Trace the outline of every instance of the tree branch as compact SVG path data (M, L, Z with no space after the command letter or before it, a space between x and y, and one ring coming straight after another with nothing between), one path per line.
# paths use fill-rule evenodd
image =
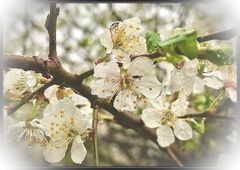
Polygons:
M181 167L185 166L183 164L176 155L173 151L170 146L166 148L167 152L172 159Z
M57 58L56 41L56 31L57 17L59 13L59 8L57 8L55 3L51 3L50 8L50 12L47 17L46 21L45 26L48 32L49 36L49 59Z
M100 108L96 107L93 112L92 121L92 131L93 129L92 134L93 132L92 137L92 138L94 153L93 157L94 159L93 158L95 165L95 166L99 166L99 162L98 149L98 138L97 133L98 119L98 115L99 109Z
M199 42L203 42L213 40L228 40L236 36L237 34L237 29L229 29L231 30L227 30L211 34L204 36L198 37L197 40Z
M219 115L208 113L210 112L202 112L204 113L193 114L189 114L184 116L178 117L181 118L202 118L215 119L219 119L232 121L236 121L237 119L237 118L230 116Z

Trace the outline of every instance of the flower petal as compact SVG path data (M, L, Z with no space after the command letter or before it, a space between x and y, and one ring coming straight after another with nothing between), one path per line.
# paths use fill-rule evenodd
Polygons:
M150 101L152 105L160 111L168 110L170 105L170 104L166 99L166 93L163 89L163 91L160 96L155 99L151 100Z
M76 105L86 106L90 107L91 105L88 99L75 93L73 93L71 97L71 98L75 104Z
M237 102L237 93L236 89L232 88L226 88L226 92L229 97L233 102Z
M81 164L84 159L85 159L87 152L87 151L84 145L83 146L83 141L82 141L80 136L79 135L75 137L73 141L73 143L71 149L71 157L73 161L74 162L78 164Z
M99 35L100 43L105 47L106 47L108 53L112 52L113 47L113 43L111 38L111 34L109 30L107 29L105 29L103 33Z
M140 94L142 94L146 97L152 99L158 97L162 91L162 86L161 84L154 75L149 75L151 76L143 76L140 80L136 80L134 83L136 91Z
M96 95L101 98L105 98L113 96L117 91L119 87L118 87L116 82L110 80L104 79L100 79L98 80L93 80L90 85L91 89L92 89L91 93L94 95Z
M113 77L111 78L118 77L120 76L120 71L117 63L115 62L104 62L97 64L94 69L94 76L100 78L106 78Z
M130 65L129 64L128 73L132 76L137 76L135 75L142 76L152 74L154 74L154 66L152 60L148 58L144 57L139 57L135 59L134 59Z
M186 61L182 69L182 70L184 73L185 74L188 76L195 76L197 72L197 66L199 62L197 59L192 59L194 60L190 60Z
M195 76L189 76L183 73L182 74L182 87L185 95L189 96L192 92L193 90Z
M189 102L187 101L185 96L183 96L174 101L171 105L171 111L178 116L183 116L188 113L187 112Z
M157 128L156 132L157 136L157 140L158 144L162 147L166 147L173 143L175 141L175 137L174 136L171 128L169 127L171 126L166 125L162 125L164 126L159 126L161 127Z
M169 84L169 89L171 92L175 92L175 91L179 90L179 89L181 86L181 81L179 73L177 69L173 69L171 73L171 78Z
M92 114L93 110L91 108L87 107L83 107L80 109L76 109L76 112L74 116L74 120L76 121L75 126L76 126L76 130L77 130L79 134L81 134L87 130L89 128L91 128L92 120Z
M156 109L152 108L148 108L144 110L143 111L143 112L141 116L141 118L147 127L151 128L155 128L160 126L160 120L161 118L160 111Z
M192 129L190 125L184 120L180 119L177 119L174 124L174 133L177 138L181 140L187 140L191 138L192 138Z
M43 155L46 161L50 162L51 163L56 163L62 160L65 156L66 150L67 152L68 145L63 145L59 148L57 148L52 145L51 144L50 142L44 149L43 151Z
M49 87L44 91L44 95L48 100L49 98L49 100L51 103L56 102L58 101L56 95L56 93L58 89L58 85L53 85Z
M131 63L130 55L124 51L120 49L114 49L113 51L114 59L115 59L117 63L118 62L122 63L124 68L128 68L128 67Z
M202 93L204 90L204 80L197 76L195 76L195 79L193 87L193 93L197 93L195 94Z
M205 85L211 88L216 89L221 89L219 88L223 87L223 82L217 78L215 77L207 77L203 79L205 83Z
M114 102L113 106L118 110L122 111L126 110L131 111L135 110L135 108L137 100L137 96L136 96L128 89L124 89L122 90L117 94L115 99Z

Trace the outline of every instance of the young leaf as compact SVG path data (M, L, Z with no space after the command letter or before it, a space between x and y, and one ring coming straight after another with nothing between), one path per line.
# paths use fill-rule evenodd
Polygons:
M159 33L157 33L150 31L151 32L147 32L146 35L146 39L147 49L149 53L153 52L155 49L159 48L160 38L160 37Z
M192 120L190 125L191 125L192 128L196 131L201 134L204 134L205 130L205 124L204 123L205 119L202 119L198 120Z
M198 58L203 59L205 59L209 61L218 66L220 66L229 65L233 63L233 61L231 57L233 53L233 52L232 48L225 46L215 46L207 45L209 46L201 47L199 48L198 57Z
M194 59L196 57L197 53L197 34L195 30L191 29L188 30L184 29L178 29L178 32L166 40L159 43L162 50L168 53L170 53L178 55L184 55L188 58L190 59Z

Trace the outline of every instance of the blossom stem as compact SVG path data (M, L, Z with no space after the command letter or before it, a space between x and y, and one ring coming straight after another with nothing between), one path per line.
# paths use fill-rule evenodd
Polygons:
M99 166L99 160L98 151L98 147L97 132L98 116L99 108L97 107L94 109L92 122L93 136L92 135L93 139L93 143L94 153L93 159L94 157L95 166Z
M225 89L223 88L222 88L220 93L214 100L210 105L206 111L208 111L220 100L225 93Z
M171 158L181 167L183 167L184 166L182 162L178 159L175 153L174 153L170 147L167 147L166 149Z

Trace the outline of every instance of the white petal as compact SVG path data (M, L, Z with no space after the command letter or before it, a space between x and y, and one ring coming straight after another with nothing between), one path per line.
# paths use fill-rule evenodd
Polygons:
M237 102L237 93L236 89L230 88L226 88L226 92L229 97L233 102Z
M195 76L189 76L183 73L182 75L181 73L182 81L182 87L185 94L186 95L188 96L192 93L193 89L194 82Z
M53 85L49 87L44 91L44 96L48 99L50 99L48 100L52 103L58 101L56 95L56 93L58 89L58 85Z
M95 77L104 78L115 77L119 77L120 73L120 71L117 63L115 62L104 62L97 64L94 69L94 75Z
M132 93L129 89L124 89L122 90L117 94L115 99L114 102L113 106L118 110L122 111L126 110L131 111L135 110L135 108L137 100L137 96L136 96L133 94Z
M75 93L73 93L71 97L71 98L75 104L76 105L81 105L90 107L91 105L88 99Z
M80 136L79 135L75 137L73 141L73 143L71 149L71 157L73 161L74 162L78 164L81 164L84 159L85 159L87 152L85 146L83 145L83 141L82 141Z
M27 84L26 79L27 76L25 71L21 69L12 69L6 73L4 77L4 84L3 82L4 88L4 93L9 93L11 98L13 96L17 98L22 96L21 95L25 92L28 91L29 87ZM21 84L19 87L19 83Z
M116 60L116 62L118 62L122 63L124 68L128 68L128 67L131 63L130 55L124 51L120 49L115 49L113 50L114 60Z
M157 136L157 140L158 144L162 147L166 147L173 143L175 141L175 137L174 136L171 128L169 127L171 126L166 125L162 125L164 126L159 126L161 127L157 128L156 132Z
M135 75L142 76L150 74L153 74L154 72L154 66L152 60L148 58L144 57L139 57L135 59L134 59L130 65L129 64L128 73L132 76L137 76Z
M160 126L160 121L161 117L160 112L159 110L152 108L148 108L144 110L143 111L143 112L141 116L142 119L146 126L150 127L151 128L155 128Z
M187 101L185 96L183 96L174 101L171 105L171 111L178 116L182 116L188 113L187 112L189 102Z
M201 93L204 91L204 80L197 76L195 76L195 79L193 87L193 93L198 93L196 94Z
M180 75L177 69L173 69L171 73L171 79L169 83L169 89L171 92L175 92L175 91L179 90L179 89L181 86L181 82Z
M152 105L160 111L168 110L170 105L170 104L171 103L167 102L166 97L166 93L167 92L163 91L160 96L155 99L151 100L150 101Z
M74 119L76 123L75 122L76 130L77 130L79 134L81 134L87 130L87 129L91 127L92 118L92 114L93 110L91 108L87 107L84 107L80 109L77 109L74 117L76 119Z
M169 84L171 80L171 73L174 69L174 68L173 64L166 62L162 62L158 63L158 64L161 69L166 70L166 75L164 75L162 83L166 85L170 85Z
M75 106L73 101L69 98L64 98L60 100L59 101L56 106L55 110L55 114L59 114L62 110L64 110L64 114L66 119L70 118L68 117L73 117L73 114L74 116L76 110L76 106Z
M126 19L122 22L127 23L133 23L140 24L141 22L141 21L138 17L134 17L132 18Z
M49 144L44 148L43 153L43 155L46 161L50 162L51 163L56 163L62 160L65 156L66 150L67 152L68 145L63 145L59 148L56 148L50 144Z
M197 71L197 67L198 63L199 63L197 59L193 59L195 60L190 60L185 62L184 67L183 66L182 70L184 73L185 74L188 76L192 76L196 75Z
M158 97L162 91L162 87L160 83L154 75L150 75L148 76L143 76L140 80L136 80L134 83L135 87L137 92L144 95L146 97L152 99Z
M31 72L27 73L26 82L26 84L29 85L27 86L31 88L35 86L37 82L36 78L34 76Z
M205 85L211 88L216 89L221 89L219 88L223 87L223 82L217 78L215 77L207 77L203 79L205 81Z
M184 120L180 119L177 119L174 124L174 133L177 138L181 140L187 140L191 138L192 138L192 129L190 125Z
M111 38L111 34L109 30L107 29L105 29L103 33L99 35L99 38L101 43L105 48L106 46L107 52L112 52L113 47L113 43Z
M91 89L92 89L91 93L94 95L96 95L101 98L105 98L113 96L118 90L119 87L118 86L116 82L115 80L115 82L111 80L104 79L100 79L98 80L93 80L90 85Z

